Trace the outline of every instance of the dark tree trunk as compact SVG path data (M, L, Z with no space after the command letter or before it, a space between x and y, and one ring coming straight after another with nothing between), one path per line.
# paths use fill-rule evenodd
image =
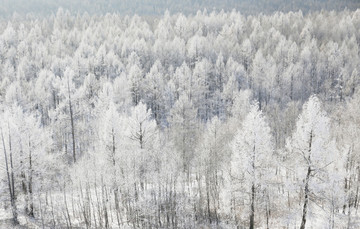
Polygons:
M255 185L253 182L251 192L251 205L250 220L250 224L249 228L252 229L254 229L254 225L255 209Z
M309 155L307 160L308 162L308 168L307 175L305 180L304 195L305 195L304 200L303 209L302 220L301 224L300 229L305 229L306 219L308 206L309 192L309 182L312 170L311 167L311 155L312 145L313 135L313 131L311 131L310 134L310 136L308 150Z
M28 186L29 204L29 210L28 214L30 217L34 217L34 212L33 197L32 180L32 154L30 149L29 154L29 175ZM29 142L29 146L30 148L30 144Z
M10 176L9 168L8 164L7 155L3 133L1 133L2 137L3 148L5 160L6 168L8 183L10 199L11 203L13 218L13 223L14 225L18 225L19 223L17 217L17 211L15 198L14 181L13 172L11 172L12 174L12 176ZM11 155L9 156L12 157ZM12 164L11 167L12 169ZM11 154L11 152L9 153Z
M206 185L206 191L207 205L207 209L209 222L211 225L212 221L211 216L210 199L209 187L209 183L208 179L210 178L207 178Z
M311 169L312 168L308 167L308 170L305 182L305 186L304 191L305 196L303 208L302 220L301 224L300 229L305 229L306 219L308 205L308 201L309 197L308 198L309 190L309 181L311 173Z
M74 121L72 105L71 100L70 88L70 84L68 80L68 93L69 105L69 109L71 125L72 142L73 154L73 160L75 164L76 162L76 147L75 136Z

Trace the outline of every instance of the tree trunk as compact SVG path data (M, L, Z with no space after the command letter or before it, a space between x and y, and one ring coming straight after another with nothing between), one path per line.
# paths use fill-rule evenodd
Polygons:
M17 211L15 197L15 190L13 189L14 185L13 186L14 181L13 176L11 177L10 176L9 168L7 159L7 155L3 133L1 133L2 137L3 148L5 160L6 168L8 183L10 199L11 203L13 218L13 223L14 225L18 225L19 223L17 217ZM13 175L13 171L12 174ZM10 153L11 155L11 152Z
M306 219L308 203L308 201L309 195L308 197L309 191L309 181L311 173L311 168L309 165L305 182L304 195L305 193L303 209L302 220L301 224L300 229L305 229Z
M255 185L253 182L252 186L251 191L252 189L251 194L251 205L250 220L250 227L248 228L253 229L254 229L254 223L255 209L255 205L254 207L255 203L254 204L255 200Z
M311 169L311 155L312 145L313 135L313 131L311 131L310 134L309 144L308 151L309 155L307 161L308 159L308 169L306 178L305 182L304 193L304 200L303 209L302 220L301 224L300 229L305 229L306 219L308 205L309 193L309 182L312 170Z
M32 181L32 154L30 149L29 151L29 175L28 186L29 204L28 214L30 217L34 217L34 211L33 198ZM31 145L30 146L30 141L29 144L29 149Z
M209 178L205 178L207 179L206 184L206 193L207 205L207 209L209 222L211 225L212 221L211 216L210 199L209 186Z
M73 160L75 164L76 162L76 152L75 135L74 122L72 106L71 99L70 88L70 84L68 80L68 91L69 105L69 109L71 125L72 142L73 154Z
M266 228L268 229L270 228L269 226L269 222L271 213L270 206L270 197L268 191L266 191L267 198L266 203L266 226L267 224Z
M26 176L24 171L21 171L20 177L21 177L22 188L23 194L25 198L25 207L24 209L27 214L29 212L28 205L28 191L27 187ZM23 167L22 163L24 162L20 161L21 165L21 167Z
M65 207L65 214L64 212L65 218L67 218L68 227L71 228L72 228L72 226L70 214L67 202L66 191L66 187L65 182L64 180L63 191L63 195Z

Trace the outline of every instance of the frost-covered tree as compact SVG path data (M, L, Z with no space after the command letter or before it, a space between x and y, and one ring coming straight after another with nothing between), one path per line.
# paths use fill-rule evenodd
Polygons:
M183 171L190 175L191 162L194 156L194 149L197 137L197 117L196 110L193 106L192 102L186 94L182 94L171 110L171 114L169 122L172 133L171 133L174 146L176 150L181 156Z
M232 153L231 172L233 180L234 189L235 194L239 192L246 195L242 198L246 198L247 210L249 217L249 225L251 229L256 227L255 217L257 208L256 205L260 201L263 191L267 189L270 171L270 160L273 154L272 136L271 135L270 128L262 112L259 110L258 105L252 105L252 106L241 127L237 132L232 143ZM266 203L266 216L268 217L269 206ZM236 205L237 210L242 209L237 206ZM245 196L249 194L249 198Z
M300 228L305 228L308 216L309 207L311 196L320 197L319 195L324 195L328 189L337 188L331 186L331 181L335 178L334 182L336 183L336 174L338 170L336 162L339 160L335 143L332 138L330 128L330 120L322 109L320 100L315 96L311 96L308 101L304 104L302 112L298 118L294 132L288 142L289 154L287 157L291 162L297 164L292 164L298 180L298 185L300 186L302 195L301 224Z
M141 87L142 89L143 75L141 68L136 64L130 67L128 74L129 74L129 78L131 91L133 103L134 105L138 105L141 99L142 94Z
M34 210L36 205L34 200L36 193L43 189L46 184L47 178L50 174L48 170L49 166L46 164L50 158L51 145L51 141L49 133L47 129L41 127L40 120L31 114L24 113L20 107L16 105L11 105L13 106L5 107L6 111L1 114L3 122L1 126L3 150L4 152L4 160L6 163L7 171L10 171L10 180L8 181L11 195L11 204L13 209L14 221L15 223L17 212L16 214L17 197L20 196L25 200L24 209L25 214L31 217L35 217L35 213L39 209Z
M69 68L67 68L64 73L64 75L58 82L59 91L61 96L63 100L63 106L58 108L60 109L64 109L68 116L70 121L68 126L70 126L71 143L72 157L74 164L76 161L77 154L76 151L76 135L75 137L76 132L74 107L74 103L75 85L73 79L75 74L73 70Z
M226 164L225 159L228 155L225 145L229 143L228 136L226 132L225 126L218 117L215 116L212 120L209 120L203 134L197 147L196 164L197 164L199 173L198 178L199 186L203 191L199 190L200 193L203 193L203 200L199 200L200 205L198 209L204 208L204 214L209 221L210 224L215 222L218 224L220 220L219 212L222 210L220 206L220 193L223 182L223 174L222 167Z

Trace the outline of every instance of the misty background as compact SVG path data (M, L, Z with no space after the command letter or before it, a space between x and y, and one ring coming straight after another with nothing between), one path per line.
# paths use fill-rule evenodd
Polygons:
M68 10L73 13L82 13L87 12L91 14L120 13L126 15L131 15L135 14L144 15L163 15L166 9L173 13L181 12L185 14L195 14L199 10L207 9L208 11L225 9L223 10L229 10L236 9L245 15L262 13L266 14L270 14L276 11L281 11L285 12L302 10L305 13L323 10L342 10L346 9L353 10L357 9L360 5L360 0L270 0L184 0L180 1L176 0L0 0L0 17L8 17L14 15L14 13L21 15L31 14L35 16L47 16L56 13L57 9L61 7Z

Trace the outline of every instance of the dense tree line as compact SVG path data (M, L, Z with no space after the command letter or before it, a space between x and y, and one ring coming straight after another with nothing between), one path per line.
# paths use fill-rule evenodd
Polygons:
M145 16L156 16L163 15L167 9L172 13L176 13L181 12L187 15L192 14L196 14L197 10L204 10L202 9L214 10L212 9L230 11L235 9L246 15L252 15L260 13L270 14L280 10L281 12L297 11L301 10L302 12L306 13L324 10L332 10L339 11L347 9L352 10L356 10L360 5L359 1L355 0L295 0L291 1L285 0L228 0L224 1L218 0L188 0L184 1L168 0L104 0L100 1L80 0L64 0L60 1L52 0L0 0L0 16L7 17L11 17L14 13L18 16L29 14L32 16L48 16L53 13L56 13L57 9L61 7L71 10L72 13L82 13L86 12L93 14L119 13L123 15L132 15L137 14Z
M280 13L269 15L245 16L236 11L226 12L197 12L195 16L171 15L167 12L158 20L147 20L136 15L132 17L109 14L104 16L74 15L60 9L56 14L43 19L23 20L15 17L0 24L0 80L1 187L0 197L3 201L3 207L16 224L33 223L47 227L121 228L196 228L207 226L215 228L298 227L355 228L359 226L360 220L357 210L359 205L360 154L359 136L360 114L359 71L360 11L323 12L304 15L300 12Z

